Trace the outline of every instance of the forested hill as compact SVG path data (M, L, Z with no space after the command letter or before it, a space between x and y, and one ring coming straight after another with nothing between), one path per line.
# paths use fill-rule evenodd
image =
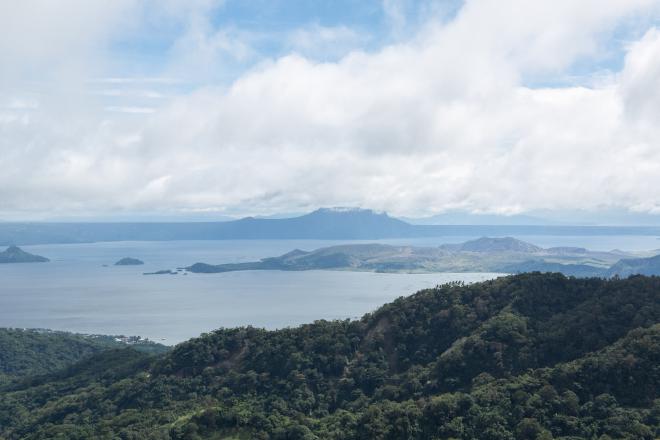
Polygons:
M113 348L125 348L127 344L118 340L114 337L102 335L85 335L46 330L0 328L0 384L13 379L56 372L88 357ZM130 339L133 347L148 353L162 353L168 350L166 346L134 337Z
M656 439L660 434L660 278L639 276L612 280L567 278L561 275L530 273L470 285L448 284L399 299L356 321L321 322L273 332L254 328L222 329L184 343L159 358L149 358L132 351L104 352L53 376L6 386L0 396L0 439L91 438L154 439L425 439Z

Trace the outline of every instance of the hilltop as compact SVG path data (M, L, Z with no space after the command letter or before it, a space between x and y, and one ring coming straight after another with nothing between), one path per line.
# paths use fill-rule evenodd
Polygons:
M368 440L611 438L652 440L660 435L660 371L660 278L635 277L611 280L567 278L561 275L536 273L505 277L471 285L452 283L399 299L358 320L320 321L299 327L270 331L249 327L217 330L176 346L173 350L156 358L125 350L99 353L59 373L11 384L0 391L0 436L7 439L78 438L245 439Z
M534 253L542 251L542 248L527 242L510 237L505 237L501 238L481 237L481 238L469 241L456 245L443 245L443 248L453 250L467 252L515 252Z

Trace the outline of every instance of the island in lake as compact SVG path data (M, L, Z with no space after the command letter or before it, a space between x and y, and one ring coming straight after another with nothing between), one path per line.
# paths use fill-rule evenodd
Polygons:
M178 273L177 271L169 270L158 270L160 271L150 272L146 272L142 274L144 275L177 275Z
M13 245L8 247L4 252L0 252L0 264L13 263L24 263L47 262L51 261L47 258L42 256L32 254L24 251L16 246Z
M142 265L145 263L144 262L138 259L129 257L126 257L121 259L115 263L115 266L125 266L138 265Z
M652 257L653 253L642 255L615 250L611 251L594 251L578 247L558 247L544 248L510 237L497 238L484 237L457 244L446 244L435 247L402 246L381 244L354 244L326 247L311 251L297 249L283 255L252 262L218 264L196 263L184 269L191 273L217 273L246 270L280 270L291 271L314 270L344 270L386 272L428 273L441 272L492 272L511 273L534 272L558 272L571 276L586 277L593 276L606 277L631 274L637 269L648 275L660 274L660 257Z

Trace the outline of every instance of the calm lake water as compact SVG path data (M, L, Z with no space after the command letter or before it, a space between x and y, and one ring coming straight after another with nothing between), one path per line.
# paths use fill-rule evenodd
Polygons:
M296 248L308 250L340 243L326 240L242 240L234 241L122 242L83 244L24 246L24 250L51 258L51 262L43 264L0 264L0 327L46 328L86 333L138 335L169 344L176 343L217 328L250 325L269 328L292 326L320 319L338 319L358 317L400 296L452 280L479 281L499 276L495 274L386 274L334 271L283 272L273 271L250 271L233 273L144 276L143 272L186 266L199 261L214 263L249 261L282 254ZM541 246L571 245L600 249L650 250L660 247L660 242L654 237L543 237L520 237ZM397 244L436 245L445 242L458 242L474 237L452 237L447 239L419 240L386 240L382 242ZM144 266L113 266L114 262L127 255L146 261Z

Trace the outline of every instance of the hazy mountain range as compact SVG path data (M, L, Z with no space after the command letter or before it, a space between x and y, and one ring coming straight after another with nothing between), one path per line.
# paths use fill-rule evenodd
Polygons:
M602 208L594 210L536 210L518 214L472 212L465 210L450 210L435 214L412 216L397 216L397 218L413 225L472 225L527 226L531 225L542 226L559 226L660 226L660 215L646 212L634 212L627 209L615 208ZM31 222L48 223L179 223L227 222L239 220L246 217L229 212L212 211L186 212L109 212L84 215L61 215L29 220L20 220L0 219L0 223L6 222L21 223ZM305 210L293 210L263 214L255 214L251 216L258 219L286 219L304 216L310 212ZM336 211L359 210L359 208L321 208Z
M416 225L368 209L323 208L301 216L289 218L260 218L248 217L238 220L219 222L162 222L102 223L98 222L84 223L0 223L0 245L16 245L136 240L147 241L174 240L268 239L372 239L452 236L560 235L660 235L660 226L590 226L544 225Z

